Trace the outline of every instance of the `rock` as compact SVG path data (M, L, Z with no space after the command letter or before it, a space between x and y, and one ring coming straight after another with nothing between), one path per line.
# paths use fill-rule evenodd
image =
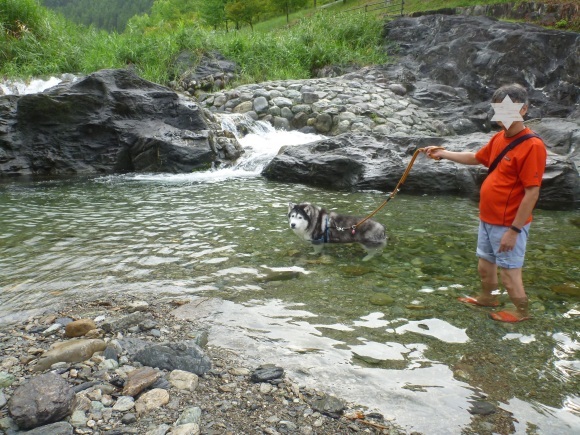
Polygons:
M415 149L429 144L442 146L452 151L475 151L489 141L488 135L481 134L443 138L417 138L386 136L379 139L363 133L346 133L335 137L323 139L312 143L282 148L264 169L262 175L269 179L306 184L327 188L351 190L379 190L394 189L409 164L411 155L405 150L411 145ZM446 160L436 164L417 158L404 185L406 192L452 193L476 198L481 184L485 178L484 167L459 165ZM549 153L538 206L542 208L565 209L574 208L580 201L580 177L573 161L569 158Z
M338 418L343 412L345 408L345 404L339 399L333 396L327 395L322 398L315 400L312 404L312 408L322 414L327 415L333 418Z
M147 413L153 410L161 407L165 405L169 402L169 394L166 390L162 389L153 389L142 394L139 398L135 403L135 408L137 412L137 415L142 415Z
M8 404L8 409L13 419L18 426L23 429L31 429L46 424L58 421L69 415L72 410L74 396L74 392L64 379L53 373L48 373L42 375L36 376L16 389Z
M14 383L16 379L15 378L12 374L3 371L1 372L0 373L0 388L4 388L9 386L13 384Z
M198 407L189 407L184 409L177 421L175 423L176 426L179 426L189 424L195 424L199 426L201 420L202 410Z
M578 69L574 59L580 45L580 40L574 32L554 31L523 23L509 23L482 16L426 15L417 18L405 17L390 21L385 26L385 35L389 42L401 47L392 71L406 68L416 77L415 90L411 94L423 87L422 79L426 79L457 89L463 89L473 103L490 100L491 92L504 83L517 82L534 91L531 96L532 107L530 117L560 116L564 117L572 113L575 103L580 95L580 83ZM521 51L521 47L529 48Z
M211 362L200 347L192 341L184 341L172 343L156 344L147 346L135 354L133 359L146 366L155 367L166 370L182 370L191 372L200 375L205 374L211 367Z
M72 322L66 325L65 330L65 336L69 338L80 337L84 335L91 330L96 329L96 325L94 321L89 319L81 319Z
M2 390L0 390L0 409L1 409L6 405L7 401L5 396Z
M137 418L136 418L135 414L131 413L127 413L122 417L121 422L122 423L126 425L132 424L132 423L136 422Z
M127 411L134 408L135 404L134 398L130 396L119 396L115 404L113 405L112 409L116 411L123 412Z
M169 382L176 388L180 390L193 391L198 387L199 379L197 375L193 373L181 370L173 370L169 375Z
M201 433L199 424L193 423L187 423L189 424L179 425L175 427L174 427L171 433L173 435L198 435Z
M45 336L48 336L60 330L61 329L63 325L59 324L60 323L55 323L41 333Z
M144 320L143 313L139 312L135 312L128 315L118 318L110 319L104 322L101 326L102 329L107 332L111 332L120 331L128 329L133 326L136 326Z
M51 365L57 362L79 362L84 361L92 357L95 352L102 351L106 348L106 344L103 340L97 339L74 339L69 341L56 343L51 346L50 350L44 353L33 368L34 371L42 371L51 367Z
M126 396L135 396L148 387L155 383L158 379L162 377L163 373L151 367L143 367L128 373L128 378L124 386L122 394Z
M282 378L284 375L284 368L268 365L257 368L252 374L251 377L251 381L255 383L260 383Z
M105 348L103 355L106 361L108 359L118 362L118 352L115 346L109 345Z
M137 312L141 312L145 311L149 308L149 304L145 301L133 301L128 304L127 309L130 313Z
M75 82L63 83L42 93L17 96L0 97L0 109L7 124L0 147L0 176L96 174L131 171L147 171L186 172L207 167L217 160L238 158L242 150L237 140L230 138L227 142L231 147L215 143L211 131L222 132L221 126L213 123L195 102L183 100L172 90L142 79L129 69L99 70Z
M496 406L488 402L482 401L470 401L472 407L468 410L470 414L477 415L487 415L492 414L496 412Z
M380 306L384 306L391 305L393 304L395 300L390 296L383 293L374 293L369 299L370 303L374 305Z
M64 421L54 423L47 425L41 426L26 432L21 432L22 435L73 435L74 429L72 425Z
M77 410L72 413L72 414L69 421L71 425L75 428L81 428L86 427L87 423L89 419L86 416L85 411L81 410Z
M551 289L554 293L559 294L567 295L576 297L580 297L580 285L572 282L569 282L551 286Z

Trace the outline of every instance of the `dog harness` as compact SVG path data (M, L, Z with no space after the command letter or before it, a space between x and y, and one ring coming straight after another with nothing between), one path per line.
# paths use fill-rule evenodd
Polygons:
M329 218L330 217L326 216L326 227L322 235L319 239L314 239L313 238L312 243L328 243L329 241L329 228L330 230L329 222Z

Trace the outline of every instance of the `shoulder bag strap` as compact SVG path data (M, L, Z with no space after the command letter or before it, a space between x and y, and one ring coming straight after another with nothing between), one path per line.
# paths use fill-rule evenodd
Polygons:
M488 176L496 168L499 163L508 152L524 141L530 138L535 137L540 137L535 134L527 134L516 139L506 146L502 151L491 164L488 170Z

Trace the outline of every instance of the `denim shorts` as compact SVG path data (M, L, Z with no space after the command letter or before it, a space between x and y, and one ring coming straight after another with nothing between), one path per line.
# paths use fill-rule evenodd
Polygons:
M512 251L499 253L499 248L501 239L505 232L509 231L509 227L493 225L480 221L476 255L481 258L502 268L510 269L523 267L527 241L529 233L530 224L525 225L522 229L522 232L518 235L515 247Z

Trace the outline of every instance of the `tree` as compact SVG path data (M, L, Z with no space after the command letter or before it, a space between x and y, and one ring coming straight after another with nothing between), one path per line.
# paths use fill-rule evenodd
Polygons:
M198 8L201 18L206 24L211 26L215 29L223 23L227 23L227 18L225 10L225 7L228 1L229 0L203 0L198 3Z
M262 1L258 0L234 0L227 3L225 7L226 17L235 22L238 29L238 22L244 22L250 25L253 32L253 24L263 9Z
M286 14L287 22L289 24L289 15L290 11L293 11L301 8L306 5L308 0L270 0L270 3L276 11L280 11Z

